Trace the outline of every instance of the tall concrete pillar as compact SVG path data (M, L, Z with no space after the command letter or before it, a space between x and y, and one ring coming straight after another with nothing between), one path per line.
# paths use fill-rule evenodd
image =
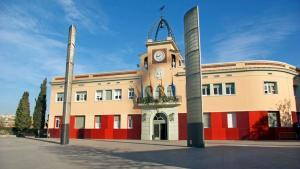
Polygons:
M74 55L75 45L76 29L74 25L71 25L69 28L68 46L67 51L66 70L65 74L64 91L63 113L62 123L61 138L61 142L60 142L62 145L69 144L69 140L70 116L71 109L72 91L73 69L74 63Z
M188 135L187 142L187 146L192 147L200 147L205 148L204 138L204 134L202 114L202 87L201 78L202 80L201 73L201 59L200 36L199 17L198 6L191 8L185 15L184 18L184 29L185 49L186 71L186 85L187 107L187 130Z

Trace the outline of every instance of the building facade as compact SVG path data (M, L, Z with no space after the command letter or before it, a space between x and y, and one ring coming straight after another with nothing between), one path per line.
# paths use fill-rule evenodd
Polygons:
M186 90L185 67L184 61L172 36L168 36L165 40L153 40L149 38L146 44L146 52L139 57L140 65L138 70L76 75L73 80L70 125L70 138L118 139L167 140L183 140L187 138ZM292 124L299 121L300 113L300 70L294 66L285 63L274 61L255 61L245 61L225 63L207 64L202 65L202 82L204 133L206 139L269 139L294 138ZM61 124L64 94L64 77L54 77L51 83L51 91L48 129L51 137L59 137Z
M11 128L15 126L15 115L0 115L0 127L9 128Z

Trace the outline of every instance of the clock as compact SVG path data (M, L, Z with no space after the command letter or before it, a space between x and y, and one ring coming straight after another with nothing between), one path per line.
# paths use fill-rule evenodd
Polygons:
M165 52L161 50L157 50L159 51L155 51L154 55L152 56L154 56L154 60L158 62L162 62L165 58Z

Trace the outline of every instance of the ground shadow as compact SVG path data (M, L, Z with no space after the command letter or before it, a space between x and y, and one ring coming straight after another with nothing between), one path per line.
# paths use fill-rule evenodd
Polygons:
M108 168L162 168L167 166L171 167L192 168L228 169L241 168L272 168L276 169L289 168L289 169L298 168L300 164L298 157L300 150L299 148L284 148L274 147L270 148L262 147L243 147L221 146L208 147L204 149L188 148L182 148L164 149L152 151L129 152L125 150L109 148L96 148L88 146L68 145L70 146L58 146L44 147L50 152L56 154L59 158L80 166L91 169Z
M41 138L28 137L24 137L24 138L38 141L50 143L59 144L61 143L59 141L49 140Z
M170 141L165 141L165 145L163 142L158 142L156 141L152 143L150 142L152 141L148 142L139 142L127 140L117 141L119 140L92 140L95 141L107 142L118 143L123 143L134 144L149 145L167 146L174 147L186 147L188 146L174 144L170 144Z

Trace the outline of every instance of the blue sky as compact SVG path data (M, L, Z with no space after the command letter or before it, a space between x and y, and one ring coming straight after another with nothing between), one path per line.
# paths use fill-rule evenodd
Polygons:
M42 0L27 1L1 0L0 5L0 83L1 87L0 104L0 114L14 114L20 97L25 90L30 91L31 110L34 106L34 98L38 95L40 83L46 77L50 80L55 75L64 75L68 29L69 24L75 24L77 28L77 33L75 57L75 74L85 73L135 69L138 62L138 55L145 52L145 43L147 34L154 22L158 20L160 14L158 10L162 5L166 6L164 15L173 29L178 46L184 53L183 30L183 16L186 11L195 5L200 7L201 40L203 63L260 59L267 59L286 62L300 67L300 0L253 0L249 1L243 0L230 0L226 1L208 0L164 0L160 1L156 0L147 1L133 0L103 0L99 1L93 0L84 1L74 0Z

